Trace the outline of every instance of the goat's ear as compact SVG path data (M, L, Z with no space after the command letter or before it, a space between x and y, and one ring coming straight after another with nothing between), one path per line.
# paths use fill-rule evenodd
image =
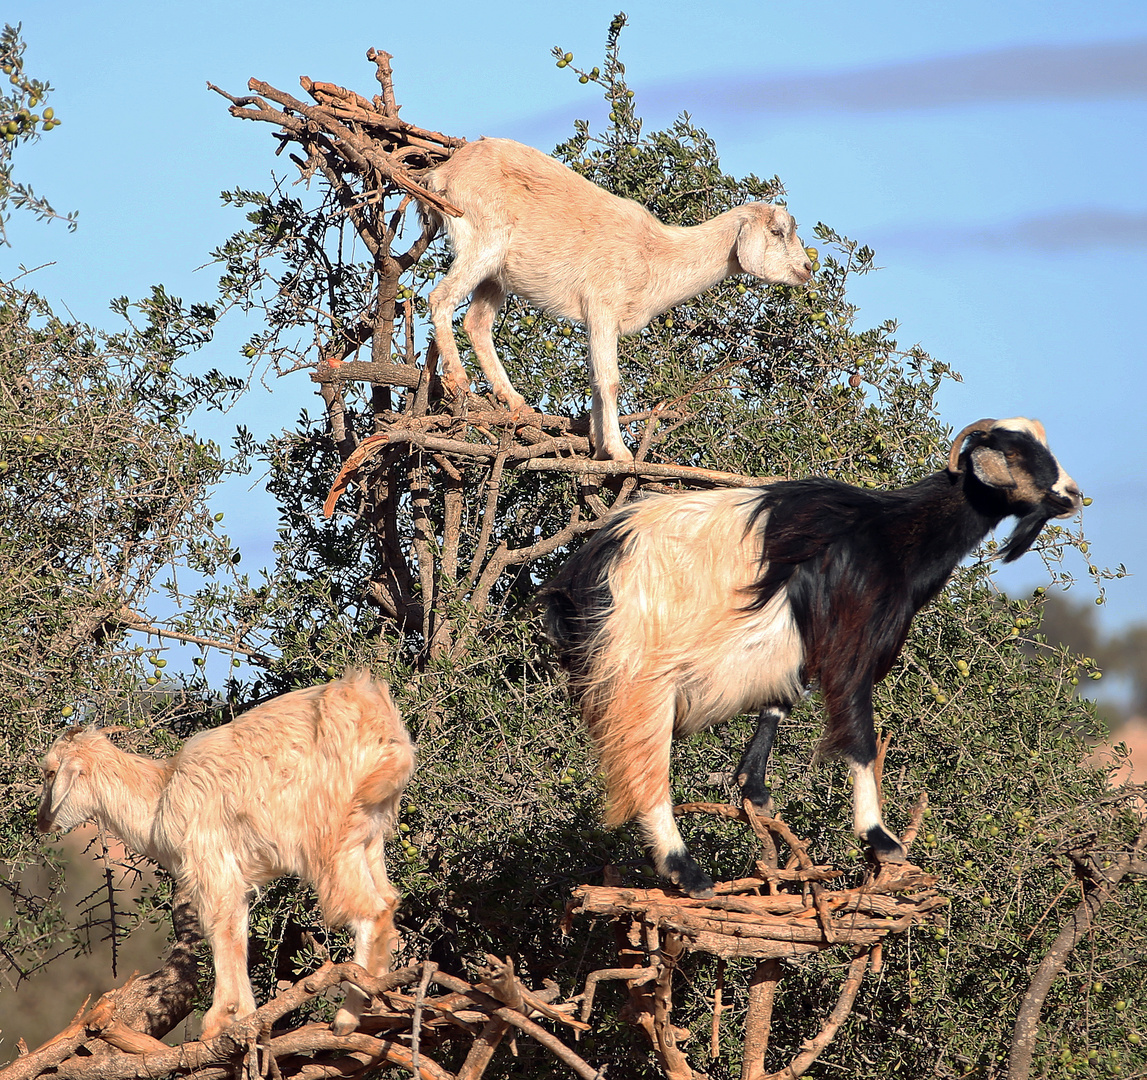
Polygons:
M60 769L52 782L50 812L55 815L70 792L76 780L82 775L83 767L81 762L76 759L70 759Z
M970 458L974 473L981 482L990 487L1006 490L1013 489L1017 486L1016 480L1011 474L1004 456L1001 452L985 447L979 447L971 451Z
M751 212L745 215L738 229L735 246L735 254L743 271L759 278L766 278L765 260L769 245L769 231L775 218L775 208L764 204L754 204Z

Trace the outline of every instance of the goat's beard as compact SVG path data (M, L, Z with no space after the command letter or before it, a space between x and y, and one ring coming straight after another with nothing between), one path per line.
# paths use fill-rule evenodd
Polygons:
M1015 561L1029 549L1038 537L1044 526L1055 513L1044 506L1038 505L1020 518L1000 555L1003 562L1008 563Z

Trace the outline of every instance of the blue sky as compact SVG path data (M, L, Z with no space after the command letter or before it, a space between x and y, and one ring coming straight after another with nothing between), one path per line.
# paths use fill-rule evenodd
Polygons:
M79 210L78 232L15 217L8 228L14 247L0 250L0 274L52 262L34 276L36 288L83 319L108 326L110 297L143 295L157 281L188 300L210 298L216 273L205 264L209 250L243 223L217 199L222 188L265 186L273 168L293 179L273 150L269 127L236 122L206 82L241 94L252 75L290 91L301 74L372 92L368 46L392 52L398 96L408 120L467 138L503 134L550 150L578 117L601 118L597 97L554 64L548 50L557 43L590 66L601 59L608 20L623 6L630 16L622 53L647 129L663 127L684 109L716 138L727 171L781 176L805 233L818 219L875 248L882 270L853 289L862 327L896 317L902 346L918 343L965 376L941 394L941 416L956 428L983 415L1040 417L1064 466L1095 501L1084 518L1098 562L1125 563L1136 576L1111 585L1101 618L1111 628L1147 618L1146 472L1141 448L1147 353L1142 326L1147 273L1147 4L1141 2L804 2L615 2L386 5L349 0L327 11L290 0L263 9L204 1L193 5L38 1L13 5L4 18L23 23L29 71L56 87L52 102L65 124L17 158L17 173L62 210ZM282 426L311 401L312 384L301 374L278 382L215 426L218 439L240 421L260 432ZM220 498L250 566L267 546L270 507L238 485ZM201 363L236 368L248 327L235 326L210 347ZM1014 590L1039 583L1045 572L1030 555L1001 579Z

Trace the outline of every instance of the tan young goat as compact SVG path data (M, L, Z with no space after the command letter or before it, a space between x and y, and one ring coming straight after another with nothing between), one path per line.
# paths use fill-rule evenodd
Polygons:
M202 1026L205 1040L256 1008L247 970L248 904L254 888L289 873L315 885L324 918L330 926L350 925L355 932L355 961L373 975L386 971L396 938L394 917L399 895L387 879L383 843L393 833L400 796L414 768L414 749L385 686L359 671L327 685L286 693L219 727L191 737L171 760L156 760L120 751L98 729L73 729L56 740L43 761L44 793L38 816L39 830L68 829L93 820L134 850L158 862L189 890L215 961L215 994ZM351 986L332 1026L339 1035L355 1030L368 998Z
M638 332L656 316L733 274L749 273L769 283L794 285L808 282L812 269L791 217L783 208L758 202L732 209L692 228L665 225L638 203L614 196L536 149L506 139L484 139L464 145L428 176L427 185L464 212L461 217L441 217L455 255L446 277L429 295L430 312L447 382L460 394L471 387L452 333L452 313L468 294L472 297L463 323L482 368L496 395L513 411L526 403L512 385L493 345L492 325L508 293L515 293L552 315L585 324L589 338L589 374L592 391L591 434L596 458L629 460L617 420L617 337Z

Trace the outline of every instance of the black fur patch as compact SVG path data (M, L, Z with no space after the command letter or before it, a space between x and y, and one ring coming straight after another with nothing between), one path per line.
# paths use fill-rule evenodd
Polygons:
M805 649L804 681L819 681L827 712L822 754L842 753L861 764L871 761L875 753L871 698L873 686L888 673L900 652L915 613L938 593L957 564L1006 512L1005 500L973 478L979 497L969 513L966 475L953 477L944 470L904 489L888 492L870 491L827 479L782 482L763 490L753 514L760 532L763 573L754 588L752 607L759 608L784 588Z
M561 663L575 675L584 674L587 647L611 611L613 600L609 586L609 571L622 558L624 546L629 534L628 514L623 511L598 531L564 564L559 572L539 589L536 600L545 605L547 636Z
M664 876L689 896L695 898L707 899L714 895L714 883L712 879L691 856L686 849L669 855L665 859Z
M760 710L757 727L740 760L735 775L741 787L742 799L748 799L757 810L769 811L771 800L771 790L765 782L765 773L780 722L789 715L790 707L786 705L767 705Z
M1006 563L1014 561L1024 554L1033 544L1048 521L1063 510L1054 510L1041 503L1019 520L1002 551L1002 561Z

